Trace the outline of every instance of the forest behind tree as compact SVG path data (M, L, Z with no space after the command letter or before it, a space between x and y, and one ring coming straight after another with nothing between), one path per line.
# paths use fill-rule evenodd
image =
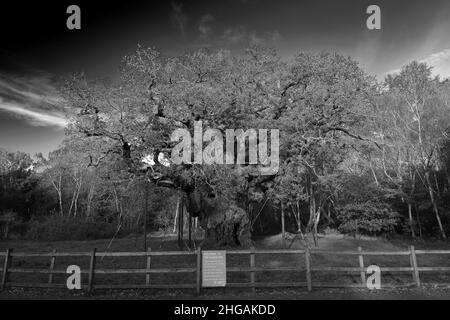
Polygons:
M450 229L450 82L433 76L431 67L423 63L413 62L381 81L366 73L353 58L333 53L301 53L288 61L281 59L274 49L252 45L239 57L224 50L213 51L202 49L176 56L167 56L153 48L140 47L118 63L121 76L116 79L94 79L83 73L77 73L61 81L60 92L71 112L64 142L47 157L0 150L0 224L3 238L14 237L38 240L91 239L142 232L144 220L149 230L173 230L177 207L182 199L205 233L205 243L221 246L248 246L253 235L280 231L280 212L287 217L289 231L316 235L328 228L347 234L386 235L445 239ZM280 168L277 174L263 177L253 165L161 165L167 160L174 145L169 136L176 128L184 128L193 133L195 121L202 121L204 128L225 129L280 129Z

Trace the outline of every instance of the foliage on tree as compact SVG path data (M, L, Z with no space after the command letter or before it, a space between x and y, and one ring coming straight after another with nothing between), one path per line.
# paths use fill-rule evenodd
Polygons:
M182 201L204 230L206 246L248 246L265 206L275 215L288 212L295 224L291 229L312 234L317 241L317 232L326 227L337 228L342 232L376 234L403 232L399 226L406 220L412 237L425 235L445 238L449 228L450 168L450 82L431 77L431 67L414 61L380 83L370 76L351 58L332 53L309 54L301 53L289 60L282 60L275 50L258 46L250 46L243 55L234 56L223 50L213 51L202 49L175 56L166 56L155 49L138 46L135 52L124 57L120 64L120 76L114 80L90 78L87 74L79 73L65 79L61 91L72 113L64 143L46 159L40 155L33 157L20 153L0 152L1 195L0 210L17 212L21 219L33 225L33 234L38 233L40 223L51 230L62 224L74 225L73 220L87 224L78 234L93 234L92 225L111 224L113 233L136 232L145 221L153 229L168 229L175 217L176 206ZM194 124L201 121L203 128L217 129L224 135L226 129L280 129L280 160L278 173L262 176L257 165L249 164L220 165L190 164L164 164L161 158L168 159L176 142L170 139L176 129L187 129L194 137Z

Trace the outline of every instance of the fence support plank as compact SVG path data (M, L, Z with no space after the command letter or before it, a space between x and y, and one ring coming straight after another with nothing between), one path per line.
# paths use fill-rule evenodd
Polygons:
M306 274L307 287L308 291L312 291L312 287L311 270L310 252L309 248L306 248L305 255Z
M49 285L51 285L53 281L53 272L55 265L56 260L56 256L54 255L51 257L50 268L50 272L48 282ZM55 248L52 252L53 254L56 254L56 250Z
M417 259L414 246L410 246L410 251L411 257L410 255L411 266L413 269L413 278L417 286L418 287L420 288L421 286L420 277L418 269Z
M250 265L251 269L255 268L255 248L253 247L251 248L250 259ZM250 277L252 289L252 292L255 292L255 272L253 271L250 272Z
M361 272L360 274L361 278L361 282L363 286L366 285L366 274L364 270L364 261L363 257L362 248L360 247L358 247L359 257L359 267L361 268Z
M197 262L196 269L197 267L196 276L196 290L197 294L200 294L201 286L201 249L199 246L197 249Z
M8 278L8 269L11 263L11 255L12 249L7 249L5 256L4 264L3 269L2 279L0 287L1 290L3 290L6 286Z
M94 248L91 253L91 256L89 270L88 289L89 292L92 291L94 282L95 261L96 255L96 248Z

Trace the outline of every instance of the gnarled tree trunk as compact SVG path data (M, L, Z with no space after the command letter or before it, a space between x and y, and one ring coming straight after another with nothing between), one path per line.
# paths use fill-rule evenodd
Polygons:
M205 238L202 247L207 248L212 248L234 246L250 247L251 243L251 222L246 211L233 203L230 203L224 199L215 197L210 197L198 190L196 190L188 194L188 209L194 217L198 215L199 223L205 231Z

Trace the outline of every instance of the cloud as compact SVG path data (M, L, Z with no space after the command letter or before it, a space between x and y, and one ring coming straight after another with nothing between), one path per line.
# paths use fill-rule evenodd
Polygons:
M242 42L248 39L248 34L244 26L235 26L225 30L221 38L225 43L230 44L235 44L241 42Z
M269 47L273 47L277 46L278 42L281 38L279 31L263 32L248 31L245 26L239 25L232 26L225 28L220 31L213 28L215 19L212 15L206 13L199 21L199 37L191 43L191 47L196 48L206 48L204 47L212 48L216 48L241 51L250 45L256 44Z
M446 49L439 52L432 54L424 59L423 59L419 62L424 62L433 67L433 71L432 69L434 75L438 75L442 78L449 78L450 76L450 49Z
M64 101L59 95L52 82L52 77L47 73L40 71L30 69L28 74L9 74L5 72L0 73L0 110L16 116L33 126L44 126L65 127L67 123L66 117L67 111L64 107Z
M432 72L434 76L439 76L442 78L450 78L450 49L444 49L444 50L434 53L418 61L429 65L433 67ZM386 75L393 74L397 74L401 72L401 68L397 68L386 73Z
M50 84L48 78L31 76L25 77L15 77L0 75L0 96L7 97L13 100L24 100L33 102L33 104L39 104L43 106L48 105L56 105L60 104L62 100L58 95L55 88Z
M426 58L421 61L426 62L433 65L438 64L442 62L447 61L450 57L450 49L446 49L437 53L432 54Z
M215 20L214 16L212 14L208 13L207 13L200 18L198 25L198 29L202 38L207 38L212 34L213 30L213 24Z
M232 45L242 44L246 45L251 44L256 44L268 46L274 46L280 40L281 36L278 31L266 32L264 33L250 32L243 26L234 26L225 30L220 38L221 44L227 46Z
M277 31L273 31L275 32L268 32L262 35L257 34L253 32L250 36L250 42L254 44L258 44L272 46L276 44L281 38L281 34Z
M63 115L49 114L43 112L35 111L28 109L23 106L18 105L13 103L7 102L0 98L0 110L6 111L26 120L30 124L36 126L47 126L64 127L67 125L67 121Z
M170 15L170 18L175 27L178 29L183 36L186 34L186 29L188 21L189 20L187 16L183 11L183 4L181 3L171 2L172 11Z

